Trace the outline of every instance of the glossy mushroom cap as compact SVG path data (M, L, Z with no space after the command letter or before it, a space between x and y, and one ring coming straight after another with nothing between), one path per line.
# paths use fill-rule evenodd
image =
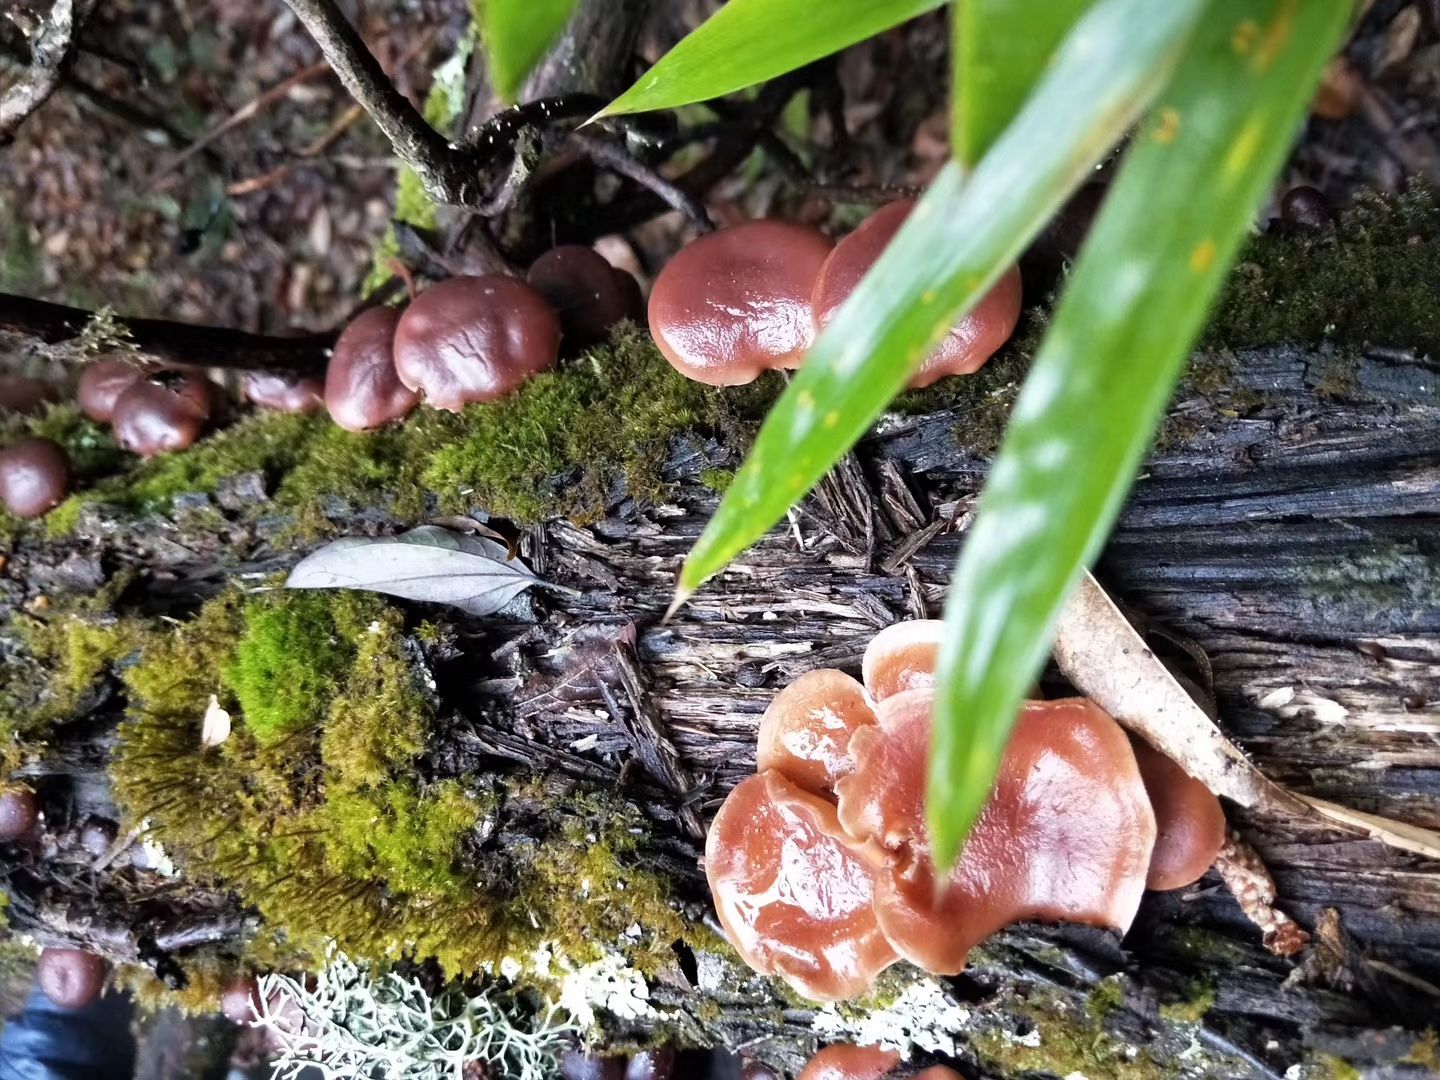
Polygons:
M835 781L854 769L848 746L854 730L877 722L859 682L835 669L818 669L800 676L775 697L760 723L757 750L757 771L775 769L796 785L812 793L830 798Z
M935 668L944 625L941 620L915 620L893 624L877 633L866 648L862 662L862 679L873 701L879 702L904 691L934 687L936 682Z
M199 439L208 425L214 402L214 386L200 374L175 371L161 371L138 380L120 394L115 403L112 424L116 439L123 448L145 458L186 449Z
M51 1002L64 1008L77 1009L89 1004L98 998L103 990L108 964L100 957L81 950L48 948L41 951L37 965L37 979L40 989Z
M0 451L0 501L11 514L23 518L33 518L43 515L60 503L69 492L72 474L68 456L63 447L51 440L38 437L28 437L14 443Z
M1189 776L1178 764L1139 739L1131 737L1132 748L1156 818L1157 833L1146 882L1146 888L1162 891L1184 887L1200 879L1213 863L1226 839L1226 820L1218 798L1203 784Z
M924 1070L914 1076L914 1080L966 1080L961 1074L945 1066L936 1065Z
M565 341L582 346L604 340L613 325L626 318L638 318L640 313L637 309L638 285L630 274L612 267L606 259L591 248L581 245L562 245L544 253L531 265L526 280L544 295L559 317Z
M308 376L277 372L251 372L246 375L243 386L245 398L258 407L284 413L306 414L318 411L324 402L325 380L319 376Z
M740 1072L740 1080L781 1080L780 1075L773 1069L762 1063L751 1060L744 1060Z
M1300 230L1318 231L1333 226L1337 219L1335 213L1324 194L1313 186L1301 185L1290 189L1281 197L1279 207L1282 219L1287 225Z
M845 1044L836 1044L820 1050L809 1061L796 1080L879 1080L901 1063L901 1057L898 1053L873 1047L862 1047Z
M656 278L648 306L649 327L656 344L671 365L691 379L712 385L733 385L751 382L766 370L797 367L815 335L810 309L810 292L833 243L811 226L763 219L727 228L697 239L675 255Z
M670 1080L675 1072L677 1055L675 1050L667 1045L640 1051L632 1056L625 1069L625 1080Z
M39 803L34 793L27 790L17 789L0 796L0 841L13 841L28 835L37 824L39 817Z
M560 1074L563 1080L624 1080L626 1064L624 1057L604 1057L587 1055L579 1051L569 1051L563 1056L560 1066Z
M911 380L910 387L924 387L947 375L970 374L978 370L1012 335L1021 310L1021 282L1018 268L1011 267L967 316L959 320ZM914 208L914 200L902 200L880 208L837 245L817 276L812 295L813 315L817 329L826 326L879 257Z
M77 398L80 409L91 419L99 423L110 423L113 418L115 406L120 395L145 376L145 370L143 366L123 358L112 357L98 360L85 368L78 381Z
M782 978L801 995L816 1001L841 1000L865 991L877 974L896 959L881 933L872 907L874 895L873 868L845 839L837 823L834 806L800 788L772 769L741 782L725 800L707 835L705 867L714 902L729 941L754 970Z
M0 375L0 415L12 414L27 415L39 412L46 405L59 399L58 389L52 384L40 379L19 375Z
M935 974L954 974L963 969L969 950L996 930L1020 920L1068 921L1127 930L1139 904L1155 839L1155 819L1127 737L1114 720L1086 698L1028 703L1021 713L1004 756L996 784L944 889L936 878L924 817L924 795L934 693L923 688L885 699L878 708L879 725L857 731L850 743L856 771L836 784L839 822L852 840L880 844L889 854L889 865L875 880L875 911L887 939L901 956Z
M395 369L393 342L400 315L397 309L382 306L365 310L350 322L337 340L325 377L324 404L335 423L346 430L358 432L370 430L407 416L419 402L419 394L403 385Z
M249 1024L254 1022L259 1012L260 999L258 979L247 977L233 981L221 991L220 1002L220 1011L227 1018L236 1024Z
M541 292L517 279L498 274L475 277L454 277L431 287L414 301L401 316L394 338L395 367L402 384L419 393L431 407L457 412L470 403L494 401L514 391L529 378L556 365L561 330L558 318Z

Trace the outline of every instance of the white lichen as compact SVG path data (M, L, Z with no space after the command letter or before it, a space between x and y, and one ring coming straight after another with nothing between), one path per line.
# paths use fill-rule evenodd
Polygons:
M326 1080L352 1080L355 1076L381 1080L456 1080L468 1065L480 1064L509 1080L543 1080L556 1074L558 1059L575 1030L556 1005L548 1001L536 1009L495 986L472 992L451 985L433 996L419 980L393 971L377 973L335 951L310 986L279 973L261 977L257 1024L271 1032L280 1052L272 1064L274 1080L295 1080L311 1066Z
M847 1012L831 1003L817 1011L813 1023L814 1030L826 1041L845 1041L880 1047L898 1052L907 1059L919 1050L954 1057L963 1043L962 1037L970 1018L970 1012L952 999L937 981L926 979L910 985L890 1005L861 1013Z
M562 957L553 957L554 965L562 971L559 1005L584 1029L594 1027L597 1010L603 1010L618 1018L630 1020L655 1017L659 1015L650 1002L649 987L641 973L629 965L623 956L617 953L609 953L599 960L575 967Z

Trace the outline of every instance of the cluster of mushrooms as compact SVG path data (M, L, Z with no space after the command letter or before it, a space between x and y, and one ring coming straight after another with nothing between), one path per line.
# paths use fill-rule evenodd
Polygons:
M958 974L973 946L1004 926L1020 921L1063 921L1128 930L1145 888L1167 890L1194 883L1208 869L1225 840L1225 818L1216 797L1168 758L1129 738L1110 716L1086 698L1026 702L1010 739L994 789L950 876L941 881L932 861L923 808L941 622L900 623L877 634L864 652L862 683L833 668L808 672L777 695L758 728L757 774L738 785L725 800L707 836L705 867L717 912L732 945L755 971L781 978L806 998L827 1002L865 994L881 971L902 958L933 974Z

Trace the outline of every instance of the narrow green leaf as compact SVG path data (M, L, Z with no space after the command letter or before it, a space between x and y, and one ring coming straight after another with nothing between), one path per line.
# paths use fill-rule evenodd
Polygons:
M1016 404L951 586L928 790L928 815L936 863L949 865L989 792L1020 701L1046 656L1058 613L1083 568L1096 556L1133 479L1187 356L1260 201L1287 153L1325 62L1334 52L1353 6L1348 0L1210 0L1182 64L1135 142L1071 277L1068 289Z
M781 518L857 440L904 385L933 344L988 290L1102 155L1122 136L1171 71L1179 49L1204 0L1101 0L1071 34L1029 104L967 179L953 162L943 170L878 262L816 342L790 386L771 411L750 454L682 569L677 596L681 601Z
M954 67L953 156L963 167L973 167L1018 113L1062 41L1094 0L955 0L952 56Z
M496 91L504 101L514 101L525 78L543 57L562 31L579 0L479 0L479 14L482 38L489 64L490 77Z
M945 0L828 0L818 7L814 0L732 0L683 39L599 115L615 115L676 107L725 95L792 71L940 6Z

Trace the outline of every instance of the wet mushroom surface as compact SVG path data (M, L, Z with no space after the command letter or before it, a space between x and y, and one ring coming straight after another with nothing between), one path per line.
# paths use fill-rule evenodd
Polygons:
M318 411L323 406L325 383L323 377L283 372L248 372L243 383L243 391L247 401L260 408L287 413L306 414Z
M604 340L612 327L623 319L638 319L644 315L638 284L630 273L614 267L599 253L584 245L561 245L542 254L529 268L526 281L545 296L560 319L564 338L568 345L582 346Z
M809 1061L796 1080L880 1080L900 1064L902 1056L896 1052L875 1047L835 1044L819 1050Z
M87 366L80 375L77 387L77 401L83 413L98 423L109 423L113 420L116 402L123 393L147 374L144 366L124 357L104 357Z
M207 429L215 403L214 385L201 375L189 372L161 371L137 380L124 390L115 401L112 422L116 440L123 448L144 458L185 449L194 444Z
M104 959L94 954L76 949L46 948L41 951L37 964L37 979L40 989L51 1002L64 1008L78 1009L98 999L103 990L108 967Z
M323 395L324 404L331 418L341 427L354 432L367 431L406 417L419 403L419 395L402 383L395 369L393 343L400 316L398 309L382 306L369 309L353 318L338 338L326 372Z
M17 517L32 518L41 516L59 504L69 492L72 478L71 462L64 448L52 440L40 437L27 437L0 450L0 504Z
M1218 798L1203 784L1188 775L1178 764L1137 737L1131 737L1132 748L1156 818L1157 834L1147 878L1147 889L1162 891L1184 887L1198 881L1212 865L1226 839L1226 819Z

